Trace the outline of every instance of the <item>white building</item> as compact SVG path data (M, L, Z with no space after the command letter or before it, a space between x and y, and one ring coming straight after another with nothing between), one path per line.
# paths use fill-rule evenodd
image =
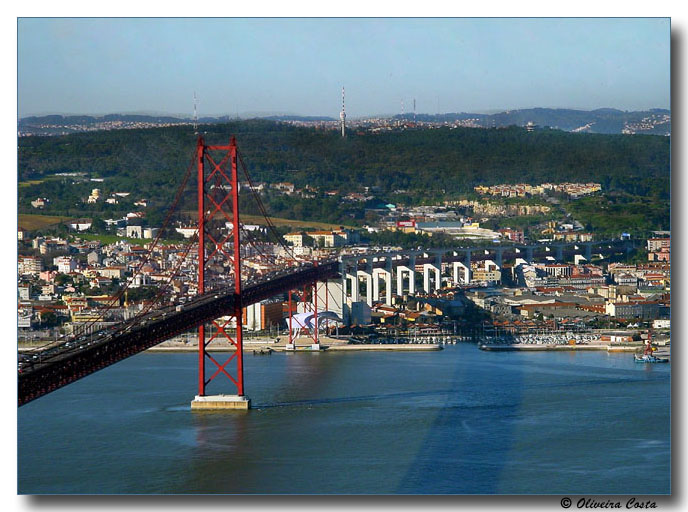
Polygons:
M136 226L130 225L132 226L126 226L126 236L132 238L143 238L143 230L142 226Z
M90 204L96 203L99 201L100 197L101 190L97 188L94 188L86 201Z
M26 284L28 285L23 285L18 287L18 291L19 299L22 300L30 300L31 287L30 284Z
M61 256L53 259L53 263L58 267L58 272L63 273L69 273L74 271L77 267L77 261L69 256Z
M71 222L69 224L70 229L77 231L84 231L89 229L92 225L92 220L88 219L79 219Z
M198 230L198 228L194 227L178 227L177 226L176 231L184 236L184 238L190 238L197 234Z
M19 256L18 261L18 273L21 275L31 274L34 275L40 273L43 269L42 261L39 257L24 256L26 257Z
M143 238L148 239L153 239L157 237L159 232L159 228L148 227L143 229Z
M284 239L294 247L303 247L304 245L306 235L302 232L291 232L293 233L288 233L283 236Z

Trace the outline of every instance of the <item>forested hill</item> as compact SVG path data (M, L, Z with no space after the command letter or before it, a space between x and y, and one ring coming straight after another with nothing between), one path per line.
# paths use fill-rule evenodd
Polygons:
M566 131L609 134L619 134L623 133L636 134L671 135L671 114L669 110L663 109L653 109L645 111L624 111L608 108L598 109L590 111L569 109L532 108L505 111L493 114L459 113L431 114L409 114L394 116L398 119L402 118L408 121L415 119L422 122L449 123L471 120L473 125L484 127L524 126L529 123L542 127L549 127Z
M243 121L234 123L205 125L200 128L209 142L225 142L234 134L255 181L290 181L299 186L310 185L324 190L335 189L355 191L364 186L378 186L386 195L401 188L419 196L454 195L469 192L478 184L561 182L567 181L601 182L605 190L622 189L630 193L645 194L652 188L668 188L670 138L636 135L573 134L554 130L527 131L517 127L501 129L456 129L412 130L374 134L349 133L344 140L336 131L321 131L266 121ZM140 130L117 130L83 133L57 137L23 137L19 139L19 181L35 180L59 172L86 172L93 176L116 177L116 181L134 181L144 194L149 190L164 194L182 176L193 154L196 139L191 128L183 126Z

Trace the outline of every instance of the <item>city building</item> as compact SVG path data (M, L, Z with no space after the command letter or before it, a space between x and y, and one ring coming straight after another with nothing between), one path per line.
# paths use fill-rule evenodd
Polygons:
M43 266L42 261L39 257L29 256L18 256L18 271L19 275L37 275L43 270Z
M283 306L281 301L273 300L266 300L248 306L242 310L242 321L244 326L249 330L256 331L268 329L273 326L279 326L283 318Z
M307 235L303 232L292 232L284 235L283 238L294 247L303 247L304 245L305 238Z
M670 238L651 238L647 240L647 252L657 252L663 249L670 250Z
M501 228L503 229L498 229L498 233L504 238L517 243L525 243L525 238L523 230L519 230L508 228Z

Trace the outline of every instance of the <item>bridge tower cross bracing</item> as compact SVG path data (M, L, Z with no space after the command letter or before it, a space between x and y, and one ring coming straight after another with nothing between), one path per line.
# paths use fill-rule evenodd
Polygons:
M236 139L232 137L228 145L207 145L200 135L197 142L198 186L198 294L210 292L213 283L207 281L209 265L220 261L228 263L234 274L234 310L222 324L216 319L210 324L215 327L215 332L206 340L206 325L199 326L198 337L199 352L198 357L199 369L198 394L191 404L192 409L249 409L250 403L244 392L243 357L243 337L241 293L241 252L239 205L239 188ZM236 386L237 395L226 395L206 396L206 386L222 374ZM236 348L223 364L206 350L212 340L227 339ZM215 367L211 376L207 377L206 364L209 360ZM235 324L235 333L233 337L227 332L233 319ZM230 233L225 234L220 230L223 224L230 227ZM233 361L236 369L233 376L229 369ZM227 251L227 243L232 243L232 252Z
M320 350L319 337L318 312L318 301L317 284L317 280L312 283L312 291L314 311L314 315L313 320L314 330L313 343L311 348L314 350ZM317 260L315 264L317 267Z

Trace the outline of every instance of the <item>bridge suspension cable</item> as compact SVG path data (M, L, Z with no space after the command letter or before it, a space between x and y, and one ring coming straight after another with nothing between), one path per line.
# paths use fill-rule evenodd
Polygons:
M255 200L257 205L266 221L268 228L282 248L291 256L292 260L297 260L293 252L289 246L285 244L273 223L258 193L257 193L242 157L241 153L238 152L239 161L245 176L249 184L249 187Z
M36 350L43 350L55 345L60 344L83 335L94 325L104 319L105 315L117 305L125 292L138 275L140 275L143 268L151 259L156 248L166 230L179 203L190 178L192 169L195 162L195 153L187 167L183 180L175 194L172 204L166 213L164 220L158 233L151 243L143 258L138 265L133 271L132 275L117 292L110 302L98 306L95 311L96 317L87 321L76 329L69 335L64 334L56 341L51 342L36 348Z
M120 329L116 330L116 332L124 332L136 324L136 320L141 318L150 312L154 305L158 304L164 297L173 281L177 276L183 265L191 249L197 241L197 235L194 235L186 245L182 256L178 261L172 273L164 284L158 287L158 290L154 298L147 303L142 310L133 317L127 321L120 331Z

